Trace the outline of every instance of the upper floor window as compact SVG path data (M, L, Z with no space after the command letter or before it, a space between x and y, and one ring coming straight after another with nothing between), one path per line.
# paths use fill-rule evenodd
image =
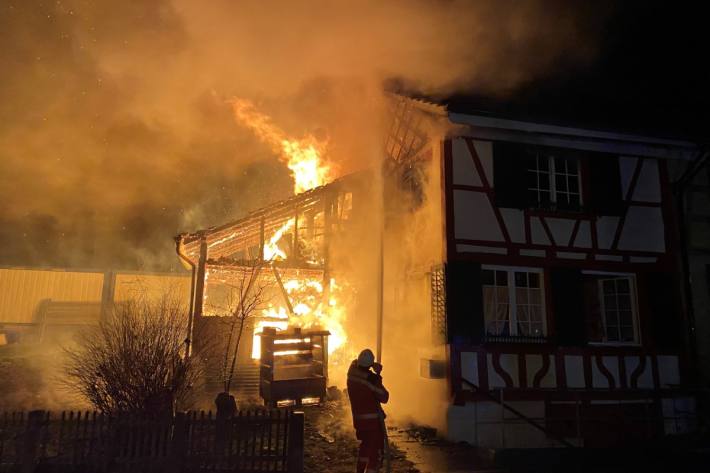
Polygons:
M482 272L483 300L486 336L539 338L545 336L544 303L541 272L534 270L498 268L484 268Z
M579 161L574 158L557 156L548 152L536 151L527 159L528 197L529 201L533 206L545 208L557 208L565 210L580 209L582 202L580 187L580 180Z
M635 283L635 278L631 275L599 274L584 274L585 300L585 306L589 341L600 343L639 343L638 330Z
M619 157L613 154L529 144L495 141L493 145L493 182L495 202L498 207L524 209L542 209L556 211L583 211L599 215L619 215L623 209Z

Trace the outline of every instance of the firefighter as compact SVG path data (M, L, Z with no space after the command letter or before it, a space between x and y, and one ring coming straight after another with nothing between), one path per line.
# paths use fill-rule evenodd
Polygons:
M384 388L381 375L382 365L375 362L374 355L371 350L365 348L350 365L347 377L347 387L350 400L354 426L357 439L361 441L358 457L357 468L357 473L367 473L378 472L380 467L380 459L386 435L384 422L385 414L380 404L388 402L389 392Z

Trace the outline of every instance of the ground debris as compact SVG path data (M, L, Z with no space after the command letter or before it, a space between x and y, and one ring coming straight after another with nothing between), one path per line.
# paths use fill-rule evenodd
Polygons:
M346 403L339 401L329 401L318 407L310 407L305 409L305 438L304 471L308 473L352 473L355 469L357 453L359 444L354 434L349 408ZM390 461L391 473L419 473L412 463L407 460L405 454L395 447L391 450Z

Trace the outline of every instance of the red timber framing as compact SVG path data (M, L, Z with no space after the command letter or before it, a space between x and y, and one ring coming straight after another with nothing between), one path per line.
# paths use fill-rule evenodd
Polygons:
M524 241L513 241L500 209L495 204L495 190L474 145L474 138L463 138L481 182L480 186L454 184L452 140L447 138L443 145L443 157L444 195L447 220L447 260L470 259L486 264L502 264L522 266L545 266L553 263L557 266L581 267L590 270L613 269L619 271L648 270L650 265L647 261L639 264L639 260L654 260L656 269L669 270L675 268L675 260L671 250L675 247L668 237L676 232L672 227L672 205L670 201L668 176L665 170L665 163L659 161L659 172L662 202L650 202L633 200L645 158L638 158L626 193L623 197L623 207L614 231L611 245L604 249L598 240L597 223L598 216L587 212L556 211L540 209L523 209ZM479 193L485 195L495 217L503 241L456 238L455 233L454 195L457 190ZM664 252L626 249L619 249L619 242L631 207L646 207L661 208L663 215L666 247ZM563 238L555 237L549 223L550 219L560 219L572 222L571 233ZM543 244L533 242L532 227L533 218L538 221L549 243ZM575 243L583 223L589 226L590 244L582 246ZM491 248L498 250L458 252L457 245L468 245ZM588 193L589 183L582 162L582 194ZM524 255L527 250L544 253L544 257ZM574 254L574 258L560 257L557 253Z
M642 274L650 272L677 272L675 217L665 160L658 160L659 189L657 202L636 197L644 164L656 158L629 157L628 162L633 162L622 197L621 210L611 230L607 230L605 245L599 241L597 228L599 216L589 212L568 212L537 209L522 209L522 230L515 239L506 225L504 211L497 207L492 175L485 172L494 166L486 166L477 151L474 137L452 137L442 142L442 180L447 262L466 260L486 265L509 267L530 267L543 269L545 301L552 300L549 268L569 268L590 271ZM680 393L679 385L687 379L688 365L684 351L657 349L653 336L649 336L647 302L639 301L638 312L641 344L617 346L591 343L578 347L563 347L555 344L555 318L551 304L544 304L548 338L538 343L513 343L486 341L479 345L447 345L450 370L449 381L454 403L460 405L468 401L488 400L487 395L468 388L462 378L478 386L482 392L505 391L505 400L527 400L550 401L641 399ZM464 191L479 194L478 203L487 202L501 237L496 241L456 237L455 191ZM658 208L662 214L664 247L662 251L633 250L619 244L632 208ZM454 183L454 140L462 140L465 145L456 148L458 153L467 150L481 184L473 185ZM590 183L587 163L581 161L581 191L583 200L589 195ZM550 226L552 220L566 220L568 231L562 238ZM533 241L533 219L538 222L538 234L547 237L548 245ZM644 279L638 278L637 293L646 291ZM578 244L583 227L589 235L584 244ZM469 218L476 219L475 211Z
M507 400L550 400L557 401L587 399L591 400L640 399L651 397L662 397L664 393L678 395L683 365L677 354L650 351L639 347L609 347L595 346L575 348L561 348L550 345L538 345L533 352L526 344L488 344L484 346L451 346L449 353L453 364L459 365L460 369L452 370L452 392L454 396L454 404L462 404L468 401L487 400L486 396L465 388L462 378L478 386L481 391L503 390Z

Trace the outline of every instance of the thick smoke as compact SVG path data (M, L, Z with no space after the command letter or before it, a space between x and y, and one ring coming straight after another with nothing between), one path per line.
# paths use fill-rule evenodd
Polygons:
M234 123L227 101L234 96L251 98L289 132L301 137L305 132L330 137L332 159L342 173L369 165L381 142L380 97L383 82L392 79L433 96L464 90L503 94L561 64L576 62L593 52L595 26L586 22L587 12L566 2L380 1L238 1L158 0L154 1L6 0L0 8L0 264L166 269L175 264L171 238L176 233L226 221L289 194L292 187L287 170L262 143Z

